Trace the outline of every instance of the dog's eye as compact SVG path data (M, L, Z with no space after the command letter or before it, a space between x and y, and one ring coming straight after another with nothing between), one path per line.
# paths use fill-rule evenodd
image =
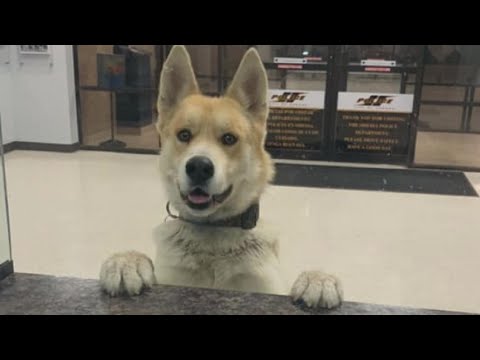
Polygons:
M180 131L179 131L177 135L178 140L182 142L188 142L191 140L192 136L191 132L189 130L185 129L184 129Z
M237 139L233 134L227 133L222 136L222 143L229 146L234 145L237 141Z

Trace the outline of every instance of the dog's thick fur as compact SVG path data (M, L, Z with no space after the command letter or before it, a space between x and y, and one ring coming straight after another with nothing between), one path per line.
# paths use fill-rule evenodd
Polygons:
M157 228L154 234L158 252L154 263L145 255L135 252L113 255L102 266L100 278L103 289L112 296L120 294L137 295L145 288L151 287L154 283L239 290L254 292L283 293L287 290L280 274L278 259L278 244L258 227L250 231L235 227L216 227L199 225L195 223L225 219L242 213L258 200L275 173L270 156L264 149L268 111L267 96L268 81L264 67L256 50L251 49L246 53L230 86L223 97L215 98L202 95L199 90L187 51L184 46L174 46L164 65L160 82L158 105L159 117L157 128L161 139L160 172L170 202L182 219L168 221ZM319 272L303 272L292 286L291 295L296 300L302 300L307 306L332 308L342 302L342 291L338 280L333 276ZM196 210L187 204L186 196L192 189L191 181L186 173L186 163L195 156L207 157L214 164L215 173L203 189L212 195L224 193L231 187L231 194L221 203L212 202L206 209ZM180 141L177 134L186 128L191 134L191 141ZM236 143L227 145L221 142L226 133L235 135Z

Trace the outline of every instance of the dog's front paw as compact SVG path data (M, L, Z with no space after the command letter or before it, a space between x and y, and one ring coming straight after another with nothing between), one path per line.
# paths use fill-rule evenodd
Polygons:
M316 271L310 271L308 272L303 272L294 283L291 290L291 295L295 302L301 301L311 308L325 308L330 309L339 306L343 300L343 291L340 283L338 279L332 275Z
M129 252L113 255L104 262L101 268L100 275L100 282L102 289L110 295L115 296L120 294L139 295L144 288L150 288L155 282L154 270L152 261L146 256L137 252Z

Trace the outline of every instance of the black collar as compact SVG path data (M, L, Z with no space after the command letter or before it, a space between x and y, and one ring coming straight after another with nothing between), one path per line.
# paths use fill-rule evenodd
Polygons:
M177 215L173 215L170 210L170 204L171 203L167 202L166 209L169 217L197 225L204 226L227 227L238 227L247 230L255 228L259 217L259 203L255 203L249 207L246 211L236 216L227 219L223 219L211 222L199 222L183 218Z

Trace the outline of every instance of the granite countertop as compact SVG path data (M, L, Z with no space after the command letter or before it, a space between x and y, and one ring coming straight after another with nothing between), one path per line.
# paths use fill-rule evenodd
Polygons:
M115 315L120 314L155 315L201 315L205 314L226 315L373 315L446 315L459 313L387 306L347 302L337 309L313 311L294 305L289 297L272 295L193 288L187 288L159 285L137 297L111 298L100 290L98 280L93 280L18 273L9 276L0 282L0 314L39 314Z

